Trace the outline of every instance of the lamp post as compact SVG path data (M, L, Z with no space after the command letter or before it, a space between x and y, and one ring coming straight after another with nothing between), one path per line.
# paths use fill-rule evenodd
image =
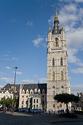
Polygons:
M15 90L16 78L16 72L18 68L19 67L14 67L15 71L14 78L14 93L15 95Z
M15 72L14 73L14 88L13 95L15 100L16 94L15 96L16 88L15 90L16 86L15 88L16 80L16 72L18 68L19 67L14 67ZM13 109L14 108L15 110L16 103L14 99Z

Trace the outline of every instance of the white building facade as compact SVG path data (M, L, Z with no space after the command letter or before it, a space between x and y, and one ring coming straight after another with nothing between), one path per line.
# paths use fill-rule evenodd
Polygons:
M18 108L22 108L33 109L43 109L41 110L46 111L46 107L47 107L46 103L47 99L47 83L24 83L26 84L22 83L24 84L15 84L15 87L14 85L14 84L8 84L3 87L0 91L0 99L4 97L7 98L13 98L15 96L18 101L19 101L18 104ZM15 94L13 97L14 92L13 94L14 89L15 88Z
M13 98L13 93L7 90L1 90L0 93L0 100L3 98L7 99L8 98L14 99Z
M41 109L45 110L46 109L45 105L46 107L46 88L47 88L46 84L29 84L25 85L20 85L19 94L19 108L23 108L34 109Z
M59 21L58 16L55 16L54 19L54 25L52 30L49 30L48 34L48 38L47 53L47 81L48 79L47 84L47 111L56 111L61 109L65 109L65 105L60 103L57 103L54 99L54 95L64 93L70 93L70 85L68 77L68 67L67 58L68 58L66 42L65 33L63 28L60 29L59 25Z

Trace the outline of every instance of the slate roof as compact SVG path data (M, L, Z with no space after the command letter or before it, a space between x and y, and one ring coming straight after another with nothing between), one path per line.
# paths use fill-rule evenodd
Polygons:
M14 90L14 84L9 84L9 83L5 85L1 90L3 91L7 91L7 90L11 92ZM19 92L20 84L16 84L15 87L16 87L16 91Z
M33 84L15 84L16 90L18 93L19 91L20 85L22 85L22 87L26 92L27 88L30 92L31 88L33 91L36 87L36 89L40 89L41 93L44 89L46 94L47 92L47 83L36 83L38 84L35 83ZM7 90L12 91L14 86L14 84L7 84L0 90L2 91L6 91Z
M40 84L23 84L23 88L26 92L27 88L30 92L31 88L32 90L36 89L40 89L41 92L41 94L44 89L46 94L47 92L47 84L46 83L42 83Z

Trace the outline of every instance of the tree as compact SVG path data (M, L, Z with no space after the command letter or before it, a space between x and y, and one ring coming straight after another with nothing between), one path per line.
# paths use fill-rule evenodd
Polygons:
M77 103L79 101L79 97L72 94L64 93L63 94L59 94L54 96L54 99L58 101L59 102L67 104L66 105L66 112L69 113L68 104L69 102L73 102Z
M4 96L2 99L1 97L0 104L4 107L6 103L5 98Z
M11 99L13 98L4 98L6 97L2 98L0 101L0 104L4 107L10 108L9 109L14 107L15 109L18 104L18 100L15 98ZM14 106L15 104L15 108Z
M11 107L13 111L17 110L19 105L19 97L14 96L12 100L12 103Z
M5 107L10 108L12 105L12 100L14 99L8 98L6 99L5 97L0 100L0 104L5 108Z

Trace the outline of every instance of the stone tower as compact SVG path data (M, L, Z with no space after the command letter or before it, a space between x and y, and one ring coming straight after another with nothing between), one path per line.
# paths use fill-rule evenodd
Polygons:
M47 54L47 78L48 82L47 87L47 111L56 111L62 109L66 110L65 109L65 105L60 103L57 103L54 99L54 95L64 93L70 93L70 86L68 78L68 69L67 56L68 58L67 52L67 48L66 44L65 33L63 27L61 29L59 26L59 21L58 16L55 16L54 19L54 24L52 30L50 29L49 28L48 37Z

